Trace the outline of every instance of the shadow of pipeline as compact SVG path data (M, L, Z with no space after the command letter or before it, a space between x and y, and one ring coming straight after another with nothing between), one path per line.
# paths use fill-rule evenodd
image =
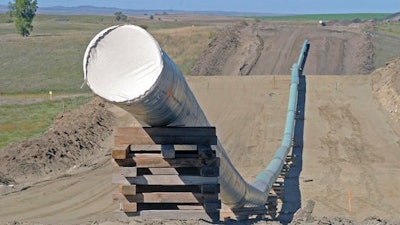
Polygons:
M277 220L283 224L288 224L292 221L297 210L301 208L302 204L301 200L300 181L300 175L302 170L303 160L303 152L304 130L305 109L306 103L306 93L307 83L305 75L301 75L299 80L298 93L297 109L296 122L294 130L294 138L295 142L291 153L292 163L284 181L284 187L283 202L282 207Z

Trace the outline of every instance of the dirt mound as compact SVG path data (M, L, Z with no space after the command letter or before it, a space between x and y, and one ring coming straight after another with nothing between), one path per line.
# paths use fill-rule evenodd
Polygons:
M217 75L222 73L222 67L225 63L227 58L225 57L234 53L239 45L239 39L240 35L239 31L248 24L244 22L226 28L218 33L217 37L210 43L208 48L202 55L198 60L194 66L191 71L191 75Z
M109 136L112 131L111 125L113 120L110 112L105 108L105 104L100 99L96 98L75 110L58 115L52 127L42 136L29 140L9 145L0 151L0 175L3 174L2 182L7 184L14 179L17 183L39 180L55 175L63 174L70 168L76 166L81 166L89 158L96 155L100 148L99 143Z
M224 30L211 42L207 51L201 56L191 71L191 75L274 75L291 74L290 69L297 60L300 50L305 39L307 39L312 43L305 70L305 74L332 75L337 75L368 74L373 71L373 54L374 56L373 46L370 35L361 31L365 24L343 26L325 27L305 25L290 25L268 22L270 21L244 21L234 25Z
M390 114L391 119L393 120L395 124L400 124L400 79L399 75L400 71L400 57L394 60L387 63L386 66L375 71L371 75L371 86L375 97L377 98L384 109L386 111Z

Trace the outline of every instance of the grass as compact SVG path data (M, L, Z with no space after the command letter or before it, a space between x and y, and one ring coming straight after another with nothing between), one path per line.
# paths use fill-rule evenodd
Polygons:
M322 20L326 21L339 20L351 20L358 19L363 20L380 19L384 19L391 15L393 15L389 13L352 13L348 14L309 14L301 15L279 16L275 16L255 17L259 19L280 20L312 20L317 21Z
M43 102L23 105L4 105L0 107L0 148L4 147L11 143L20 141L36 137L44 133L53 122L55 117L62 112L71 110L88 101L91 97L86 96L82 97L78 97L59 100L47 100Z
M377 29L375 30L367 31L372 33L375 37L371 40L374 41L374 66L377 68L384 66L387 62L399 57L400 47L400 23L395 23L391 22L391 23L382 22L377 24Z
M89 92L88 88L80 89L83 81L82 59L88 43L100 31L110 26L118 24L112 16L75 16L53 15L36 15L34 22L34 30L30 37L21 37L15 33L14 23L8 23L9 17L3 14L0 18L0 93L46 93L51 90L64 93L81 93ZM134 20L134 24L145 24L149 30L161 44L161 46L177 64L184 74L188 74L196 59L206 48L211 39L207 38L214 28L188 25L183 23L143 20ZM168 34L168 31L181 30L182 32Z
M83 81L82 59L88 43L97 33L106 28L117 24L113 16L75 16L53 15L36 15L34 22L34 29L30 37L24 38L16 34L14 24L9 22L10 18L6 15L0 15L0 104L2 97L23 98L36 98L45 96L50 91L58 94L63 93L67 94L86 93L91 92L87 87L80 89ZM26 105L0 105L0 148L12 143L35 137L44 133L52 123L54 119L60 112L74 108L88 100L82 97L70 99L48 101ZM160 45L175 62L185 75L189 73L197 58L207 47L213 37L211 33L215 32L215 27L195 26L183 23L143 20L136 20L131 23L146 26L149 32L159 41Z
M389 36L400 38L400 23L396 23L390 22L392 23L379 23L378 28L378 32L382 33Z

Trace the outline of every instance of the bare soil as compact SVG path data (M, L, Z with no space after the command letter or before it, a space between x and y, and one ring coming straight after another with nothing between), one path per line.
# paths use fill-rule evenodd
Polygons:
M282 138L287 104L290 68L297 59L302 44L305 38L311 42L310 56L305 69L303 146L296 152L298 161L294 169L299 173L286 179L288 191L285 195L286 199L294 199L281 206L292 219L292 224L360 224L367 225L400 224L400 192L400 167L398 163L400 159L399 107L400 79L400 59L389 62L386 67L377 70L371 75L364 75L372 70L371 58L374 51L368 36L359 30L365 25L318 27L251 21L247 20L226 28L211 44L209 49L192 70L194 75L283 75L279 76L246 76L242 77L220 76L200 76L186 77L190 86L210 122L217 127L218 137L238 170L248 182L252 182L255 177L268 163L279 146ZM112 128L119 126L139 125L133 117L121 109L97 99L73 111L59 116L50 130L41 137L8 146L0 150L0 189L0 224L196 224L206 224L202 221L143 221L139 219L128 221L113 219L113 213L119 206L111 201L111 194L117 190L111 183L111 175L117 169L110 156ZM239 222L229 221L226 224L281 224L277 221L251 220ZM282 217L281 222L289 222ZM323 74L331 76L317 76Z
M372 25L368 24L362 24L355 26L329 26L325 27L296 24L291 25L271 22L267 21L243 21L225 29L210 43L209 48L200 58L192 70L191 75L278 75L291 74L290 69L295 61L297 63L298 55L305 39L309 40L312 44L309 54L305 74L332 75L367 74L373 71L373 45L369 34L361 32L361 28Z

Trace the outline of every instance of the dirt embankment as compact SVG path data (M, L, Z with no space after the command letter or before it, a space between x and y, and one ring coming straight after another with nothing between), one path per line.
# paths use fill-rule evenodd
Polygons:
M399 78L400 70L400 57L394 60L387 63L385 67L378 69L371 74L371 87L375 97L376 97L386 112L387 111L389 113L390 117L396 125L398 131L400 134L400 76Z
M274 75L291 74L290 69L297 60L303 41L306 39L311 42L311 47L308 58L305 74L332 75L368 74L373 71L373 54L374 56L373 46L370 35L360 31L360 27L348 26L339 26L325 27L305 25L284 25L277 23L273 23L266 21L247 21L236 24L225 29L210 43L209 48L199 59L191 71L191 75Z
M0 152L0 176L2 183L29 183L55 176L65 174L69 169L73 168L89 166L91 159L99 154L103 154L100 144L111 134L113 119L110 112L106 109L103 101L95 97L95 99L73 111L60 114L56 119L52 127L43 135L39 137L10 145L4 148Z

